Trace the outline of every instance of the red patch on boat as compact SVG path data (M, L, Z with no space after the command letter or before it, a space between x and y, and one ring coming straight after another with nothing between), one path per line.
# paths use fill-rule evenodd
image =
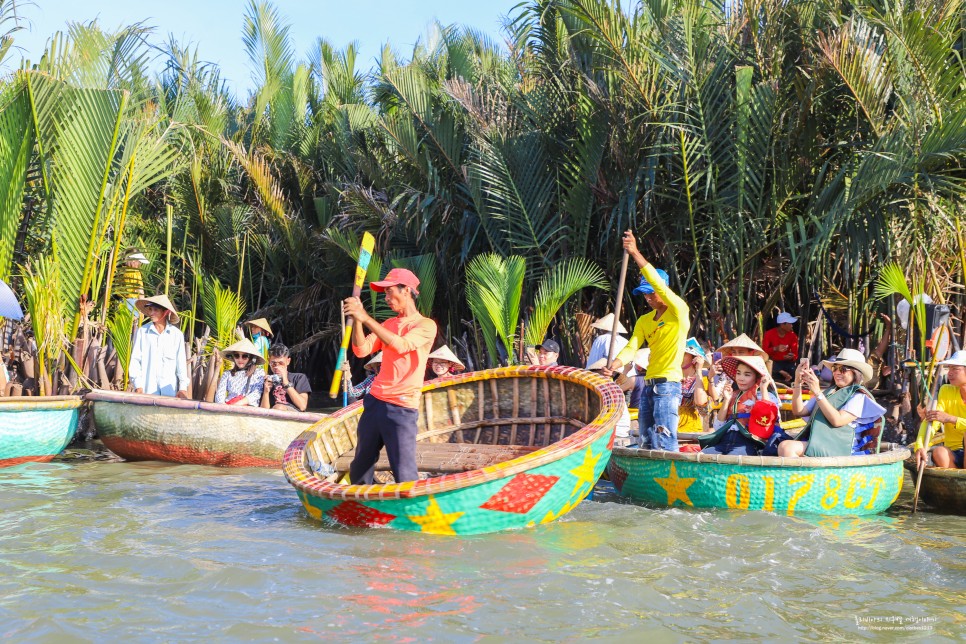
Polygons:
M610 478L619 492L621 491L629 473L623 469L612 461L610 462L608 469Z
M560 478L555 476L535 475L521 473L517 475L481 506L482 509L512 513L526 514L540 501Z
M220 452L197 449L182 445L164 445L156 443L111 437L103 437L102 441L107 448L124 459L134 461L153 460L177 463L230 467L280 467L282 463L281 455L276 459L235 452Z
M352 527L379 527L387 524L396 518L396 516L382 512L374 508L366 506L354 501L345 501L326 513L330 517L342 524Z
M0 459L0 468L9 467L28 462L50 462L56 455L39 455L37 456L27 456L4 459Z

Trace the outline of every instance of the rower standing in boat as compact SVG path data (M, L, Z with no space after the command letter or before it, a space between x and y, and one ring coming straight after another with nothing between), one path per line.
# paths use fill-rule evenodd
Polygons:
M363 402L363 412L358 423L356 454L350 466L350 479L353 484L372 484L374 471L381 450L384 445L396 483L418 479L416 460L416 438L419 399L428 357L437 332L436 322L420 314L415 303L419 282L415 274L405 269L393 268L384 280L370 283L371 290L385 293L386 303L396 316L381 324L367 314L359 298L351 297L344 300L343 311L353 319L352 348L356 357L364 357L381 350L383 354L382 366ZM366 327L372 332L366 336Z
M653 310L638 319L631 338L614 362L611 369L602 371L606 375L611 375L627 362L644 342L651 349L648 368L639 410L639 432L642 446L650 449L678 451L677 429L681 399L682 363L690 322L688 305L667 286L667 273L652 266L639 251L633 234L629 229L623 236L623 246L640 268L642 275L640 286L632 292L644 295L645 300Z
M949 383L940 388L935 410L928 411L920 406L919 413L923 420L917 440L912 447L916 454L917 468L922 467L923 463L928 464L928 447L924 446L925 435L929 424L933 422L944 423L943 444L932 449L933 461L936 467L964 469L964 435L966 435L966 351L961 350L956 352L948 359L938 364L948 366L947 377Z
M179 316L167 296L160 295L135 301L135 306L149 321L138 328L134 335L129 366L129 377L136 393L170 396L187 399L188 378L184 334L175 326L179 321Z

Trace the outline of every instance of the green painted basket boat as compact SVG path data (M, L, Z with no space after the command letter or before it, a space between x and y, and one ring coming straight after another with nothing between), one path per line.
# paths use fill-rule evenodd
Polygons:
M286 449L293 439L325 415L248 407L240 407L160 396L107 391L92 391L85 397L92 403L95 428L105 446L120 457L132 461L155 460L177 463L229 467L279 467Z
M61 453L73 438L77 430L80 406L84 403L81 396L52 396L48 397L30 397L0 398L0 467L7 467L27 462L48 462Z
M959 469L928 467L923 472L922 482L920 489L920 497L934 509L938 512L966 516L966 469ZM910 459L903 464L911 474L914 482L918 474L914 460Z
M883 451L877 455L861 456L810 458L789 458L721 455L626 448L615 448L607 471L619 494L633 500L666 507L723 508L766 511L789 515L808 513L828 515L866 515L884 511L896 500L903 484L902 461L909 456L908 448L883 444Z
M610 458L616 425L624 408L623 392L611 381L591 372L567 367L532 367L503 368L446 377L426 384L421 398L417 442L417 467L429 477L413 482L360 485L343 484L356 442L356 431L362 410L361 403L345 408L310 428L294 441L286 453L283 470L309 514L316 519L357 527L385 527L439 534L472 534L527 527L554 520L579 504L591 491ZM389 467L383 456L377 466L377 476Z

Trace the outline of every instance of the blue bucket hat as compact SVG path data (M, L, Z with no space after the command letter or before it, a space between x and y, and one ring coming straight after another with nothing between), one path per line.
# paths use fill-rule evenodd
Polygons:
M631 292L635 295L643 295L655 293L653 286L642 276L639 286ZM663 269L655 269L665 286L668 284L668 275Z

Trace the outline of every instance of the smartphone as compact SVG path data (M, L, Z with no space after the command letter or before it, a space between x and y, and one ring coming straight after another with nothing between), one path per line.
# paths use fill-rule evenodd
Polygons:
M720 361L722 358L722 353L719 351L717 351L712 353L712 361L716 363Z
M808 357L803 357L800 362L800 363L807 371L810 367L810 362Z

